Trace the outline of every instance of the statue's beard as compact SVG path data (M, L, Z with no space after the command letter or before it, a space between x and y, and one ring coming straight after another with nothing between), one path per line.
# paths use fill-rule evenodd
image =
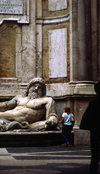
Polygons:
M40 95L38 93L34 92L28 97L31 99L35 99L40 97Z

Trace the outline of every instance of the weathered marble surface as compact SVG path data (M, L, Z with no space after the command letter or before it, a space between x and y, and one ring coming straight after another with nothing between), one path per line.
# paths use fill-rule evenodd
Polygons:
M63 0L63 4L61 0L48 0L48 11L55 11L65 9L67 8L67 0Z
M50 30L48 31L49 45L49 78L68 77L67 76L67 60L66 62L67 58L67 28L62 28L64 29Z
M57 127L58 121L58 117L55 111L55 104L54 100L50 97L47 97L45 96L46 88L44 80L41 78L33 78L29 83L26 91L25 96L20 95L16 96L12 99L9 101L1 102L0 105L0 109L6 109L6 111L0 112L0 131L5 131L17 129L28 129L28 131L32 131L49 130L56 130L59 128Z

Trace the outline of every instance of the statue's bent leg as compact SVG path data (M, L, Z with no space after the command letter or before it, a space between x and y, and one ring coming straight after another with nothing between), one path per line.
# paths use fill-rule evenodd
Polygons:
M46 124L46 120L44 121L39 121L35 123L30 124L29 127L31 131L37 131L46 130L47 126Z

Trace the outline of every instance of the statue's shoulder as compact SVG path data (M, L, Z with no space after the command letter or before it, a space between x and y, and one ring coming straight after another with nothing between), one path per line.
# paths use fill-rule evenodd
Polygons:
M17 99L22 98L24 97L22 95L18 95L13 98Z
M51 102L49 103L54 102L53 98L49 96L46 96L41 98L45 100L43 101Z
M53 98L49 96L43 96L42 98L53 100Z

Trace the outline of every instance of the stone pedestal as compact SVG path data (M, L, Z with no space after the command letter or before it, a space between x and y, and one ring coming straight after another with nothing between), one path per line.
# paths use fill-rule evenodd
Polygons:
M90 131L83 130L75 129L74 130L74 145L87 145L85 146L90 145Z
M53 131L37 132L20 132L16 131L18 132L3 132L1 133L0 131L0 147L27 147L44 146L57 145L61 145L63 143L62 134L61 136L61 131Z

